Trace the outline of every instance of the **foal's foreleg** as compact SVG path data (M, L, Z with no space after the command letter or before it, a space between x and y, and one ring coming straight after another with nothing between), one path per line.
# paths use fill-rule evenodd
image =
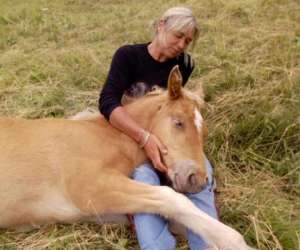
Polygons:
M191 201L183 195L176 192L169 187L155 186L151 186L136 182L124 176L108 175L95 185L92 192L85 193L80 202L80 209L88 213L95 214L100 213L104 214L137 213L150 213L159 214L167 218L173 219L184 225L203 237L210 243L216 246L220 249L227 249L246 250L250 249L246 244L240 234L234 230L209 216L195 207Z

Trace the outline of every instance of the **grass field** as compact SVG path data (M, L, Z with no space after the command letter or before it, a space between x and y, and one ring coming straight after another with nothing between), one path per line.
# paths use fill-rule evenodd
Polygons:
M192 52L197 66L187 87L192 88L202 82L206 93L207 107L205 115L209 128L209 135L205 148L208 156L214 164L218 182L219 200L222 221L243 233L249 244L261 250L300 250L300 5L299 0L179 0L172 1L117 0L0 0L0 115L31 118L50 117L67 117L87 107L97 107L98 95L107 73L113 53L119 46L129 43L141 43L151 40L151 23L166 9L175 5L191 6L201 25L200 41ZM86 224L50 225L28 232L0 230L0 249L138 249L135 236L124 226ZM183 240L177 247L182 250L189 249Z

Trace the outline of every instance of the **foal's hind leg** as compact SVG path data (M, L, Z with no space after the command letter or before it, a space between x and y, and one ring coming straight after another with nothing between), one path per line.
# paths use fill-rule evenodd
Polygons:
M156 186L151 186L136 182L114 171L106 171L106 173L102 172L101 176L98 180L86 187L77 187L77 190L70 190L73 201L80 210L86 213L94 215L98 214L131 213L151 213L160 214L165 217L175 220L202 236L213 245L217 246L221 249L235 249L244 250L249 249L240 234L234 230L209 216L194 206L191 201L187 199L184 195L178 193L168 187ZM75 197L72 194L80 194Z

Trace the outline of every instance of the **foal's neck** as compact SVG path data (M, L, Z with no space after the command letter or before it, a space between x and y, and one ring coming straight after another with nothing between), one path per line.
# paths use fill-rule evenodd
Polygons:
M119 151L122 151L122 155L126 155L126 162L128 162L124 168L125 160L121 161L122 164L119 168L116 163L115 168L126 175L130 175L130 174L135 167L147 161L147 157L143 149L140 148L137 143L130 138L126 136L122 135L122 133L114 128L106 121L104 117L97 116L99 117L92 120L99 126L99 124L104 133L108 132L106 130L114 130L113 136L109 139L114 141L115 139L116 143L111 143L119 146L116 149L116 157L120 157ZM163 94L159 94L161 95L146 96L139 99L130 104L124 106L125 109L132 118L143 128L147 130L150 130L153 120L155 117L160 105L164 103L166 99ZM119 142L122 141L122 143Z

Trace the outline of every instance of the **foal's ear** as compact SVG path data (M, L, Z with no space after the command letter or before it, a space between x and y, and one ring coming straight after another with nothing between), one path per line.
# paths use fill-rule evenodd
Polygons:
M168 88L169 96L171 100L174 100L182 96L182 76L180 72L179 67L178 65L177 65L173 67L169 75L168 82Z

